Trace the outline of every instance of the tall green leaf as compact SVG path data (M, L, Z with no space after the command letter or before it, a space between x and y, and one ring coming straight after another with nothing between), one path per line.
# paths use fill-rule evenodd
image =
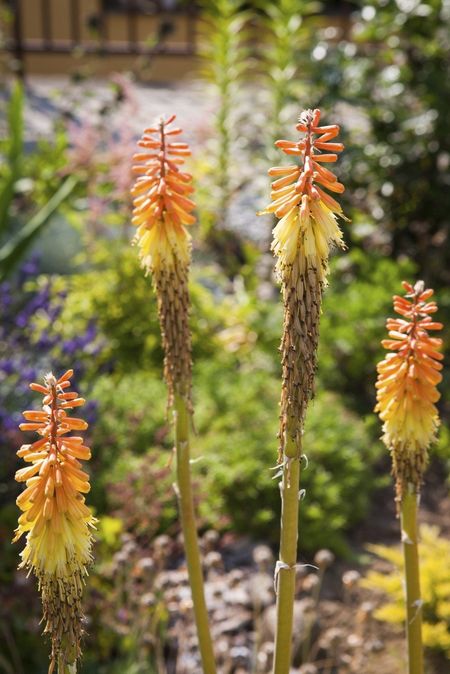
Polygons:
M8 140L6 154L8 164L6 177L3 185L0 190L0 236L4 233L7 227L9 211L14 195L14 186L20 176L23 154L23 113L24 95L22 83L17 79L13 85L7 111L8 129Z
M18 263L35 238L48 223L58 208L67 198L73 191L78 181L74 176L70 176L63 182L61 186L44 207L37 213L21 228L19 232L8 240L0 249L0 281L4 279L14 268Z

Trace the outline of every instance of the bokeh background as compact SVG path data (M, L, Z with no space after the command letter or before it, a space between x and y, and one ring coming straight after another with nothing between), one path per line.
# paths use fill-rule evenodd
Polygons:
M450 314L450 133L450 3L446 0L381 0L369 2L317 2L313 0L214 0L195 3L172 0L12 0L0 3L0 155L0 583L0 671L8 674L45 673L48 649L40 634L40 607L34 581L16 569L20 545L10 545L17 518L16 450L26 439L18 430L22 411L38 404L27 385L47 372L75 368L76 387L89 402L84 410L92 452L90 502L99 520L94 564L86 589L86 638L81 671L87 674L191 674L200 671L173 487L171 423L166 414L159 329L151 283L139 267L130 220L131 159L138 136L158 115L175 113L194 152L188 166L195 178L198 224L193 227L192 308L195 416L194 471L213 634L222 674L270 672L273 625L273 572L279 529L279 491L270 469L275 463L280 370L278 347L283 315L269 247L272 220L254 215L268 201L268 167L284 161L273 140L296 137L293 128L303 107L320 107L325 124L339 122L346 149L336 171L347 189L341 202L351 222L344 226L348 249L333 256L323 310L316 396L309 409L304 444L309 464L302 477L300 561L318 566L299 571L296 610L295 672L305 674L403 672L402 599L390 463L373 410L375 371L392 295L401 291L401 281L422 279L435 289L448 362ZM439 405L442 423L423 489L421 520L428 673L443 673L450 653L449 501L449 378L446 366Z

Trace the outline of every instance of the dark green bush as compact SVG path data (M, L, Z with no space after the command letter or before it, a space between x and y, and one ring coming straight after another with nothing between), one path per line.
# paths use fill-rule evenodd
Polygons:
M345 255L334 258L329 288L325 292L320 331L321 335L319 350L319 377L325 387L345 395L350 406L364 414L371 410L375 399L376 363L380 360L383 350L380 342L386 335L385 320L392 312L392 296L401 292L401 280L414 279L414 265L406 261L398 263L387 257L366 254L362 249L354 248Z
M447 4L436 0L428 2L399 2L395 0L373 0L359 4L361 10L353 13L349 31L336 31L329 40L326 29L320 36L321 51L326 57L321 60L322 71L320 80L327 88L323 102L325 107L334 106L337 100L350 104L343 108L343 120L350 133L344 160L348 170L348 177L344 182L352 199L377 225L373 238L374 245L382 245L396 258L407 255L413 259L428 282L441 284L449 281L450 248L447 244L450 227L449 175L450 137L448 131L448 103L450 96L450 79L447 75L450 67L450 16Z

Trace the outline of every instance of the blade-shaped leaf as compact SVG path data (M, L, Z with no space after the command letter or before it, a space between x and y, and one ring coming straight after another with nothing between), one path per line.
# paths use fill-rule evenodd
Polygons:
M8 127L8 142L7 153L8 168L0 194L0 234L6 230L8 221L8 214L14 195L14 186L20 176L23 153L23 104L24 100L23 87L21 82L17 80L13 85L7 111Z
M13 270L35 238L48 223L51 218L58 208L73 191L78 181L74 176L69 176L63 183L59 189L42 209L37 213L23 226L19 232L0 248L0 280L2 280Z

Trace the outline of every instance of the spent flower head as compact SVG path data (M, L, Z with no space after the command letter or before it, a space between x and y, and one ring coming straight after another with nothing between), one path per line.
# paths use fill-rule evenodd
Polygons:
M378 365L377 396L376 410L383 422L383 441L392 452L394 474L397 482L397 495L400 499L407 483L412 483L418 490L426 464L428 448L435 439L439 421L438 411L435 404L440 396L436 386L442 379L441 371L443 355L439 352L443 340L428 335L429 330L442 330L442 323L435 322L431 316L438 308L435 301L429 301L434 293L433 289L425 289L423 281L418 281L415 286L403 281L406 297L394 296L394 309L401 316L387 319L389 338L382 341L383 346L390 351Z
M191 175L180 170L180 166L191 153L187 143L176 141L176 136L183 132L180 128L172 126L175 114L165 120L161 118L158 123L147 129L138 144L144 151L134 155L133 160L138 163L133 166L133 173L138 176L131 191L134 206L132 223L137 227L136 240L140 249L141 262L147 271L156 272L160 269L171 271L180 264L187 266L190 260L190 236L185 227L195 222L195 218L191 213L196 204L186 196L193 192Z
M31 466L20 469L15 475L17 482L26 482L26 488L16 500L21 511L14 541L26 534L26 545L21 554L22 560L20 565L36 575L42 596L45 632L50 634L52 642L51 673L56 664L67 666L74 664L79 656L83 617L81 599L88 565L92 560L92 539L91 530L96 521L86 504L84 494L90 490L88 475L83 470L80 461L90 459L91 453L81 437L69 435L73 430L85 430L88 424L81 419L68 416L68 410L81 406L86 402L73 391L69 391L73 370L69 370L58 379L51 373L44 378L44 385L33 383L29 387L44 396L41 410L31 410L23 412L26 422L19 425L22 431L35 431L41 438L31 444L24 444L16 454Z

